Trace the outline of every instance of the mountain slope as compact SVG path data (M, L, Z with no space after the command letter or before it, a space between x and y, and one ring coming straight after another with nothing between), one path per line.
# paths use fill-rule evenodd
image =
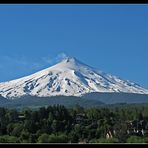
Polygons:
M9 100L5 98L0 95L0 106L6 103L9 103Z
M76 59L74 58L67 58L65 59L59 63L53 66L38 72L29 76L14 80L7 82L0 83L0 94L5 97L8 98L14 99L16 97L20 97L25 95L29 95L42 97L53 96L57 96L61 95L66 96L81 96L87 93L96 92L124 92L129 93L148 94L148 90L145 89L140 86L139 85L129 81L123 80L115 76L109 75L97 70L82 63Z
M96 92L91 93L87 94L86 94L82 96L82 99L89 99L93 101L99 101L106 104L110 104L123 103L132 104L137 103L135 104L139 103L137 104L142 103L148 103L148 94L144 94L130 93L121 93L123 92L119 93L113 92L112 93L106 92L105 93L99 92L100 93Z
M45 97L28 96L25 96L12 100L5 99L8 100L2 103L0 101L0 107L13 108L21 109L26 107L35 108L39 108L44 106L55 105L60 104L58 105L63 105L67 107L74 107L78 105L82 107L95 107L99 106L104 105L104 103L98 100L87 99L82 99L81 97L71 96L61 96Z

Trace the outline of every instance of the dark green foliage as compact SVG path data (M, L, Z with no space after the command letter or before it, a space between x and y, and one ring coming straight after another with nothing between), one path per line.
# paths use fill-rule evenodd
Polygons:
M45 133L43 134L40 136L39 135L38 142L39 143L49 143L49 135Z
M68 141L68 137L64 134L56 134L58 135L52 134L50 135L46 134L42 134L38 139L38 141L36 142L41 143L67 143Z
M132 136L127 139L127 143L145 143L145 139L141 137L137 136Z
M146 132L148 129L147 121L148 122L148 104L138 105L131 105L109 106L105 106L94 108L84 108L78 105L72 108L67 108L61 105L55 105L41 108L37 110L26 109L19 111L10 109L0 108L0 143L148 143L148 137ZM142 129L146 133L142 134Z
M23 129L23 125L20 123L15 123L13 129L11 133L12 136L19 137L20 136Z
M19 141L17 138L17 137L6 135L2 136L0 136L0 143L18 143Z

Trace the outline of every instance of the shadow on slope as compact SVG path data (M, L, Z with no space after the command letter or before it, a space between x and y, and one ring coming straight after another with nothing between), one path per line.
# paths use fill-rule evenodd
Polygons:
M90 94L85 94L82 98L94 100L100 101L106 104L124 103L129 103L127 104L136 103L148 103L148 94L143 94L127 93L88 93Z
M11 102L9 100L5 98L0 95L0 106L6 103L7 103Z
M124 93L91 93L89 94L85 94L85 95L81 97L67 96L62 96L46 97L28 96L24 96L20 98L16 98L13 100L6 99L0 96L0 107L15 108L22 108L26 107L37 108L44 106L54 105L58 104L63 105L67 107L73 107L77 105L87 108L94 107L103 106L109 104L118 104L122 103L129 104L137 104L148 103L148 95L144 94L140 94Z
M1 107L14 108L14 107L17 108L21 108L28 107L37 108L43 106L55 105L58 104L63 105L67 107L73 107L77 105L84 107L96 107L102 105L103 103L97 100L85 99L79 98L81 97L67 96L62 96L48 97L44 97L28 96L22 96L24 97L13 99L15 100L12 100L2 104L0 104Z

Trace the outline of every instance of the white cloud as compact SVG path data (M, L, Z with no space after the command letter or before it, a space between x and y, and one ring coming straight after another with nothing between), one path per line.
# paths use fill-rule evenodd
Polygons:
M49 56L43 57L40 59L44 62L43 63L52 65L57 63L58 62L59 62L64 59L68 57L65 53L59 53L56 57L52 58Z
M42 57L37 60L34 60L24 56L18 55L20 56L0 56L0 70L5 69L11 69L11 71L16 71L14 70L19 69L19 71L29 71L27 72L37 71L48 67L51 66L64 59L67 57L68 57L65 53L61 52L63 53L59 53L56 57L52 58L48 55L49 56Z
M50 57L52 56L48 56L37 58L32 58L19 55L11 56L4 56L0 55L0 65L1 77L2 81L12 80L13 79L20 78L20 77L29 75L41 70L49 67L55 64L64 58L68 57L65 55L67 54L61 53L59 54L53 58Z
M60 60L64 59L68 57L65 53L61 53L59 54L58 54L57 58Z

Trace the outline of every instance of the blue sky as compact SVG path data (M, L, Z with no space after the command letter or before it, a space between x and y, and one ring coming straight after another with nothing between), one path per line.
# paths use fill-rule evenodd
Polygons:
M148 5L137 5L139 4L132 5L128 4L128 5L107 5L97 4L93 5L88 4L78 5L75 4L71 5L66 4L58 5L38 5L40 4L32 5L1 5L0 6L0 82L14 79L31 74L54 64L66 55L75 57L81 61L91 66L103 71L140 84L144 87L148 89Z

